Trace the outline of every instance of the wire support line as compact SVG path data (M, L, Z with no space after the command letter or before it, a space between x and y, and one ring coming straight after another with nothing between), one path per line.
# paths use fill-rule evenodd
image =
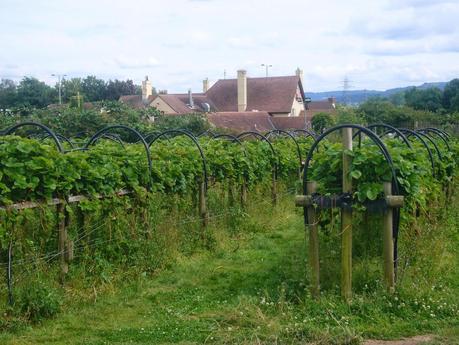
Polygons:
M34 264L45 259L45 263L49 263L55 258L67 253L67 249L61 251L49 252L42 256L28 260L24 259L20 259L14 262L14 267L19 267ZM222 218L235 212L241 210L241 206L237 206L226 209L228 210L214 215L209 215L207 218L209 221ZM106 240L94 239L88 242L87 242L81 246L74 247L74 251L80 249L87 247L92 248L112 241L116 239ZM184 220L173 222L166 222L167 226L178 226L202 221L202 217L197 216ZM106 224L105 220L92 227L90 231L72 241L76 244L88 237ZM283 198L287 196L291 196L296 190L296 188L289 188L285 192L277 194L279 198ZM251 203L250 206L259 206L265 204L271 204L270 200L263 199ZM5 267L9 264L6 262L0 263L0 267ZM84 226L77 230L78 232L84 230ZM18 273L14 274L17 276Z

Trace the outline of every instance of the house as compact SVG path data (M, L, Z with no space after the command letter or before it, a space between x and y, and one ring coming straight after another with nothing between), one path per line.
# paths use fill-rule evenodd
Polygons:
M180 114L194 112L251 112L264 111L273 116L299 116L304 109L304 94L301 79L301 70L294 76L248 78L245 70L239 70L236 79L219 79L210 89L208 79L203 81L203 91L199 93L191 93L190 89L187 94L177 94L159 95L148 103L166 114Z
M313 112L307 110L302 81L303 71L298 68L294 76L286 76L254 78L248 78L246 70L238 70L236 79L220 79L213 86L209 87L209 79L203 80L203 90L199 93L192 93L191 90L183 94L160 94L154 97L151 93L151 84L147 77L142 84L142 96L136 95L122 96L119 100L135 107L144 107L151 106L169 115L176 115L194 113L205 113L211 123L218 127L222 127L230 129L263 131L273 129L308 128ZM318 108L322 109L321 104L317 104Z
M152 86L151 82L147 75L142 83L142 95L126 95L120 96L119 101L127 104L135 108L142 108L150 106L151 103L155 97L152 93Z
M335 97L330 97L326 99L318 101L312 101L308 103L307 108L305 112L308 122L309 121L311 120L313 116L319 113L324 113L335 114L336 110L336 101Z

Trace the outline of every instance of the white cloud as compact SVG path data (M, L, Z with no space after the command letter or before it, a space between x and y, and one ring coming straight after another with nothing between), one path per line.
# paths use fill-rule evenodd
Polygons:
M138 57L132 57L122 56L115 59L115 63L121 68L124 69L142 69L153 68L159 65L159 61L155 58L151 57L142 59Z
M132 2L51 0L44 2L2 0L0 15L0 40L3 46L0 61L0 77L20 78L24 75L34 75L47 81L51 73L65 73L71 76L82 76L93 74L105 78L131 78L138 83L148 74L155 86L175 92L186 91L189 87L198 91L205 76L215 80L222 77L225 69L228 77L234 77L237 69L246 68L250 76L262 76L265 72L260 63L272 64L270 75L293 74L296 67L304 67L308 91L338 88L345 74L350 76L356 87L371 88L401 86L422 77L427 81L451 79L458 76L459 40L459 2L443 0L375 0L370 2L366 0L323 0L319 3L300 0L286 0L266 3L262 0L205 1L175 0L160 3L148 0Z

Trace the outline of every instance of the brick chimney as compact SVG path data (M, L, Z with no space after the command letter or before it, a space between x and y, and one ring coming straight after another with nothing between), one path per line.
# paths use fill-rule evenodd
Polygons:
M203 80L203 93L206 93L208 91L209 87L209 79L207 78Z
M297 76L300 78L302 85L303 83L303 74L304 76L303 70L298 67L295 72L296 76Z
M151 83L148 78L148 76L146 76L144 81L142 81L142 101L147 101L150 95L151 96L152 94L152 87Z
M192 94L192 90L190 88L188 91L188 95L189 101L188 99L188 104L190 108L194 108L194 103Z
M237 73L237 90L238 108L238 112L242 112L246 111L247 107L247 72L244 70L238 70Z
M336 106L336 98L334 97L328 97L328 101L332 106L334 109Z

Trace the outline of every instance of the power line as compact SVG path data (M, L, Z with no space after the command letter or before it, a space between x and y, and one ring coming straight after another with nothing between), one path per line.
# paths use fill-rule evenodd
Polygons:
M349 91L352 87L353 86L351 81L346 74L344 78L341 82L342 86L342 94L343 104L347 105L349 102Z

